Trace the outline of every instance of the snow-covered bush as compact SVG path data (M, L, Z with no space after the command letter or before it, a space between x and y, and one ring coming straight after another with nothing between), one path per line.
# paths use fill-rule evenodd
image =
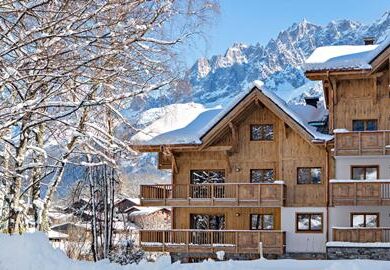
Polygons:
M137 264L142 260L145 258L145 254L143 250L135 246L135 241L132 239L128 240L126 240L119 244L117 248L110 252L109 257L109 261L117 263L123 265L136 263Z

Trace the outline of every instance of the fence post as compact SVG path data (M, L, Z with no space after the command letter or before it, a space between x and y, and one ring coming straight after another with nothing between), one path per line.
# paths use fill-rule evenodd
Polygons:
M163 250L161 251L165 252L165 231L162 231L163 235L162 240L163 244L162 247L163 245Z

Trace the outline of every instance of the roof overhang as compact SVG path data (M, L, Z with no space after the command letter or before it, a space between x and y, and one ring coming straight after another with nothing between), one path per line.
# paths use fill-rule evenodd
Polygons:
M370 75L372 69L357 69L359 70L353 69L355 70L319 70L311 71L309 70L304 73L307 78L311 80L324 80L329 78L329 76L336 76L341 79L344 78L348 79L355 78L364 78Z

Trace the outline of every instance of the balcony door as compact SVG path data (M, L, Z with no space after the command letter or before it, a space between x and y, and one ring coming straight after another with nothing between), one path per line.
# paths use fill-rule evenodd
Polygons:
M216 198L224 198L224 187L219 185L213 187L209 184L224 183L225 181L225 170L190 170L190 180L191 184L190 195L193 198L198 198L198 199L215 197Z
M190 228L196 230L204 230L204 232L200 231L194 232L191 233L191 243L195 244L204 245L208 245L216 243L224 243L224 236L222 232L215 232L215 230L225 230L225 216L223 215L194 214L190 214ZM211 229L214 232L210 232Z

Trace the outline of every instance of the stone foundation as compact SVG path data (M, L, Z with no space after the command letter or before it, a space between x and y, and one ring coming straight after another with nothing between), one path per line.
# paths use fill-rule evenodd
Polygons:
M333 247L329 246L327 249L327 259L333 260L342 259L363 259L384 260L390 260L390 247Z

